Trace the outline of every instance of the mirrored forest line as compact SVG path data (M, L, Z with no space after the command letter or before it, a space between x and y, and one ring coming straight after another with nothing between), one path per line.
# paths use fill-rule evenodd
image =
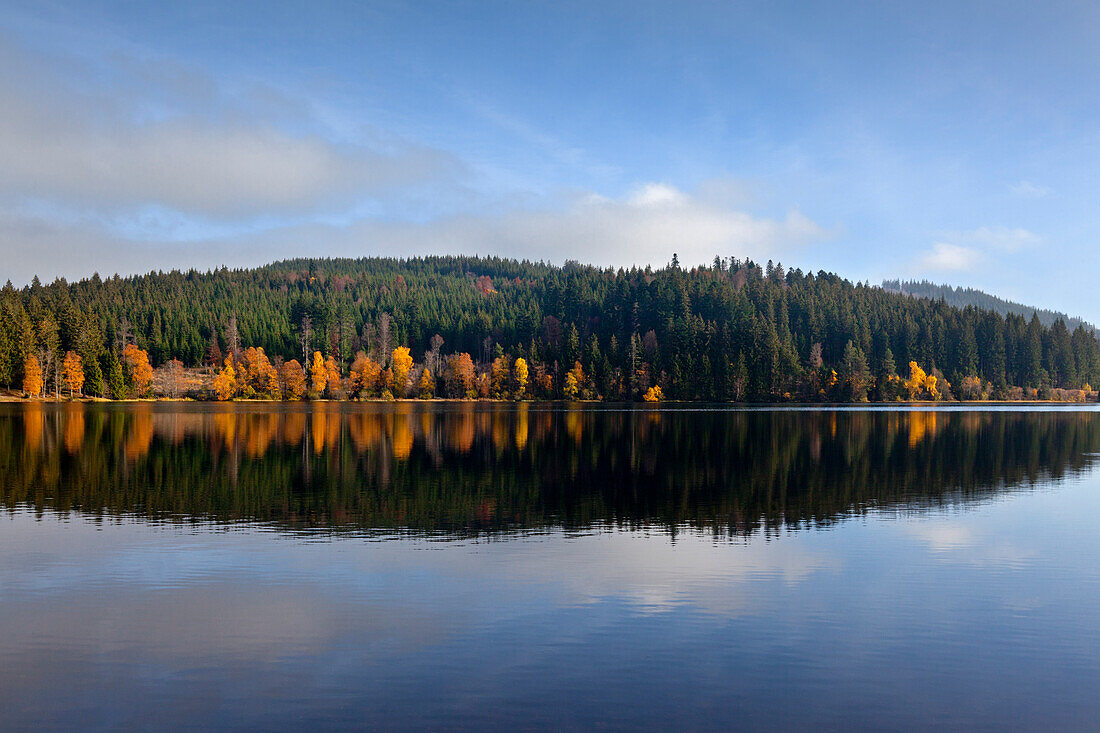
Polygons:
M0 500L9 508L28 506L47 512L112 516L133 515L174 520L257 521L285 530L394 531L457 537L547 528L658 527L674 532L689 528L728 536L829 522L875 508L964 503L1090 470L1100 449L1100 412L815 411L691 411L544 409L526 405L353 405L333 403L264 406L151 404L117 405L71 403L64 405L24 404L0 410Z

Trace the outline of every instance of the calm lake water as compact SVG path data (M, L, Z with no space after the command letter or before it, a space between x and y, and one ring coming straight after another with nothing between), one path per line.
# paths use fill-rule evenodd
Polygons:
M0 728L232 727L274 729L338 726L455 729L603 728L742 729L1096 729L1100 721L1100 412L1086 408L1017 408L970 410L666 410L494 405L140 405L0 405Z

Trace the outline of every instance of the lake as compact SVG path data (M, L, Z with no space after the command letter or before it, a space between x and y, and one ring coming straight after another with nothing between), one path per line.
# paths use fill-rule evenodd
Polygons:
M292 729L346 726L404 729L624 729L642 726L691 730L1096 728L1100 713L1100 412L1086 407L752 409L470 404L157 404L0 404L0 727L97 728L131 727Z

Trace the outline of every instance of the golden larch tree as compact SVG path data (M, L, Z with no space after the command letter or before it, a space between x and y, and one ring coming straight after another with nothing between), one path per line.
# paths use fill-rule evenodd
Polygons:
M500 398L506 389L509 376L509 371L507 361L502 355L493 360L491 367L491 388L492 396Z
M65 382L70 392L70 397L80 393L85 380L82 357L72 351L67 351L63 359L62 368Z
M222 401L230 399L237 393L237 375L232 354L225 357L223 369L214 377L213 385L217 398Z
M426 366L421 373L418 385L418 394L421 399L431 399L434 395L435 381L429 369Z
M338 397L337 393L341 390L341 379L340 368L335 358L330 355L325 361L325 365L327 381L327 387L330 397Z
M22 385L24 393L30 396L39 396L43 390L44 384L42 377L42 370L37 356L33 355L28 355L24 362L24 376Z
M313 355L312 362L310 369L310 378L312 390L319 396L323 393L327 385L327 370L325 366L324 359L320 351L315 351Z

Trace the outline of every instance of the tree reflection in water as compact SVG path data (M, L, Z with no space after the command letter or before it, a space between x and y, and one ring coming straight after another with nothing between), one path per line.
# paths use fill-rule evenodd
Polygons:
M1081 411L653 411L642 408L617 410L522 405L313 403L309 405L145 404L130 405L11 405L0 411L0 498L7 507L26 505L49 511L185 519L264 522L289 530L316 528L427 532L456 536L558 527L577 529L601 526L691 528L732 536L787 527L826 523L879 506L923 506L972 500L1089 469L1100 446L1100 413Z

